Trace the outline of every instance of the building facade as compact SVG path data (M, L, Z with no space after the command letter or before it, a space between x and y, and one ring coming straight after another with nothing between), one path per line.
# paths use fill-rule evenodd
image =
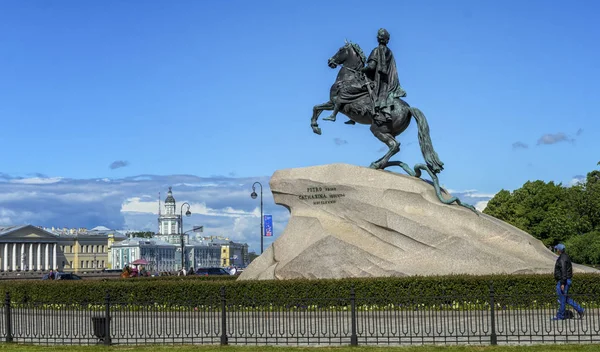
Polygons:
M58 236L59 252L58 262L63 271L73 272L94 271L111 268L109 252L109 243L117 242L126 239L126 236L102 226L98 226L90 230L83 228L73 229L47 228L43 229Z
M190 236L182 232L182 216L177 214L176 202L170 187L162 210L159 205L158 227L160 232L153 238L130 238L119 232L101 226L88 230L84 228L71 229L63 228L44 228L31 225L7 226L0 226L0 271L46 271L51 269L72 272L95 271L105 269L121 269L138 259L144 259L149 262L147 269L160 272L180 270L184 265L187 269L200 267L231 266L244 267L249 264L248 245L244 243L237 243L226 238L213 236L199 237L195 234Z
M122 269L129 265L133 262L140 259L144 259L149 263L144 267L151 272L168 272L177 271L179 264L179 258L176 257L176 246L157 239L140 238L133 237L112 245L112 259L113 269Z
M158 233L159 235L176 237L180 233L181 223L181 216L176 213L176 203L175 199L172 194L172 187L169 188L165 201L164 212L161 211L160 198L159 201L159 210L158 225L159 229Z
M61 269L59 262L59 238L54 234L32 225L20 225L16 226L8 226L0 227L0 265L1 271L46 271L52 269Z

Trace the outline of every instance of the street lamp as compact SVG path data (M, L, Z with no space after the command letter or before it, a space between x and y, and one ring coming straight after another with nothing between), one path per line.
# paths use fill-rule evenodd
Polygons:
M190 210L190 204L186 202L185 202L181 205L180 212L180 224L181 244L181 257L182 269L185 268L185 246L184 242L183 223L183 207L187 205L187 209L185 215L189 217L192 214Z
M252 191L251 196L252 200L257 198L257 194L255 191L255 185L259 184L260 188L260 234L261 252L262 255L263 251L263 190L262 185L261 183L257 181L252 186Z

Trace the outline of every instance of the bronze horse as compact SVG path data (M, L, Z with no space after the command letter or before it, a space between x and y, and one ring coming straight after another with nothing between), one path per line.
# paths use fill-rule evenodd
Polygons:
M387 145L389 149L381 158L371 163L370 167L376 169L384 169L390 166L401 166L410 176L421 177L421 170L425 170L431 177L439 199L444 203L449 204L455 201L460 205L476 211L471 205L461 203L459 199L455 197L448 199L442 196L437 176L443 169L443 165L432 145L427 119L419 109L410 106L403 100L397 97L391 111L392 121L382 123L375 120L374 105L373 99L367 86L369 83L365 76L359 73L366 63L366 57L357 43L346 42L333 57L328 60L328 65L332 68L341 67L336 79L330 90L330 101L314 106L311 124L313 132L320 135L321 131L317 121L321 113L326 110L334 110L334 114L324 120L335 121L335 115L338 110L358 124L370 125L370 129L374 136ZM406 130L410 123L412 116L418 125L418 136L420 148L426 164L416 164L413 169L401 161L390 161L391 157L400 151L400 143L394 138Z
M403 99L397 98L391 112L392 122L380 124L374 121L373 102L365 85L362 95L358 90L362 78L356 73L366 65L366 59L358 44L347 42L335 55L328 60L328 65L333 68L341 66L335 82L330 89L330 100L326 103L314 106L311 124L314 133L321 135L321 131L316 121L323 110L334 110L340 91L349 86L353 86L355 100L340 104L340 111L356 123L370 125L370 129L374 136L388 146L389 150L383 157L371 163L370 168L382 169L388 166L389 159L400 151L400 145L395 138L407 129L413 116L417 121L419 142L423 156L428 166L433 173L440 173L443 169L443 165L433 148L426 118L420 110L409 106Z

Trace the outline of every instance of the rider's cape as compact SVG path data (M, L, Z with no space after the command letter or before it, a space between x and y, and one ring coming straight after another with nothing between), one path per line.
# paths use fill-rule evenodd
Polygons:
M367 62L374 61L376 65L376 71L369 77L375 84L374 90L376 97L376 105L380 108L384 108L393 105L394 99L406 96L406 92L401 87L399 82L397 69L394 57L392 52L386 45L380 45L372 51L367 60Z

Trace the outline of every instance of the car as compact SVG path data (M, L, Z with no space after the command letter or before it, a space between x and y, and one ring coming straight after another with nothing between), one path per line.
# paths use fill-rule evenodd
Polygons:
M207 268L198 268L196 271L196 275L212 276L217 275L231 275L228 271L223 268L219 267L211 267Z
M80 280L83 279L79 276L75 274L71 273L58 272L57 274L56 272L56 276L55 280Z

